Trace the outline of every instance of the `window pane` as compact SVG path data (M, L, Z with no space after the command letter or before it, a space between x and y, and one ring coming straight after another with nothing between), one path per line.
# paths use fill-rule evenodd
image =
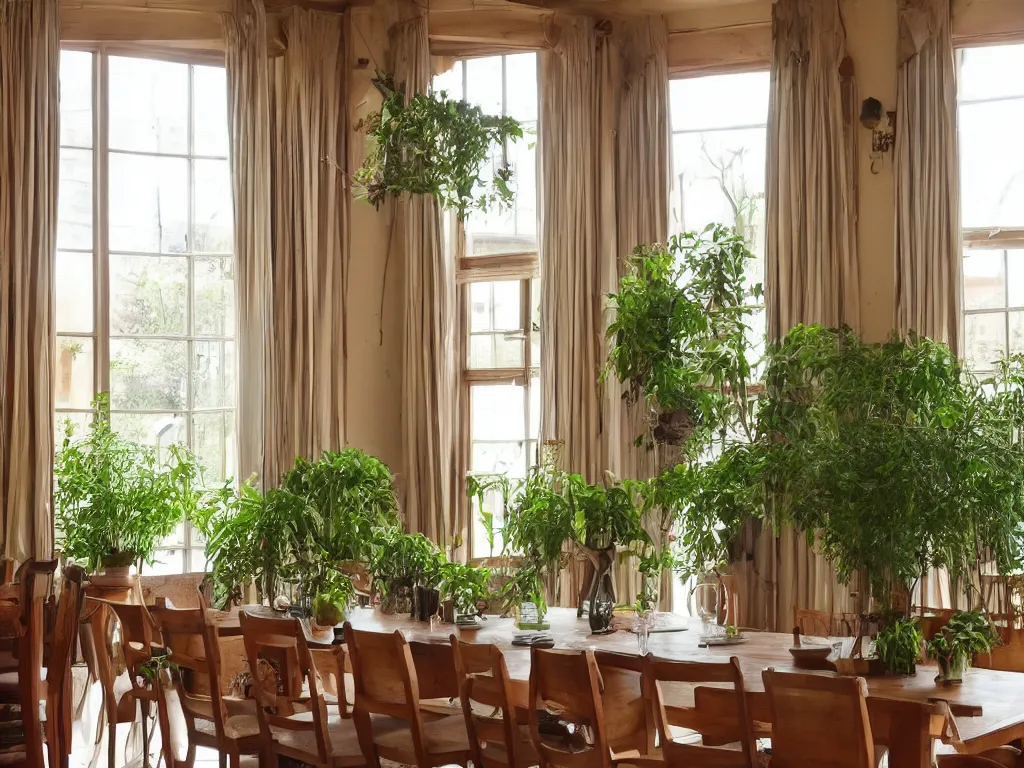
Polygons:
M55 310L56 330L60 332L69 332L92 333L94 325L93 298L93 257L92 253L64 252L58 251L56 255L55 288Z
M194 194L195 214L192 250L196 252L221 253L230 253L233 249L233 221L232 194L228 161L210 160L196 160L194 168Z
M91 420L91 414L87 413L56 411L55 416L55 451L59 452L62 448L64 440L68 433L68 428L70 424L72 440L85 436L88 431Z
M538 114L537 54L533 53L506 55L506 69L507 99L505 113L522 122L536 121Z
M1008 250L1007 253L1009 306L1018 307L1024 306L1024 250Z
M1010 333L1009 346L1009 354L1017 354L1024 353L1024 312L1009 312L1009 329Z
M471 433L474 440L495 441L512 441L523 440L526 436L524 392L522 386L513 384L501 385L476 385L471 388Z
M110 255L111 282L110 291L111 318L110 323L111 333L117 335L149 335L184 334L186 329L187 259L175 256L130 256Z
M531 377L530 382L530 412L529 437L535 440L539 440L540 428L541 400L541 387L539 377ZM531 457L531 464L533 461L533 457Z
M995 98L1011 96L1024 96L1024 45L997 45L988 47L964 49L959 52L962 58L958 81L959 97L966 100Z
M184 562L183 559L184 555L182 549L173 549L169 550L159 550L154 555L154 564L146 564L143 568L143 575L163 576L183 573Z
M708 223L718 222L736 226L744 235L755 253L763 253L764 216L765 128L756 128L676 135L674 139L675 183L676 192L672 226L678 231L701 231Z
M91 338L79 337L58 336L56 340L56 376L55 399L57 407L74 408L89 408L94 395L94 343Z
M512 331L501 333L475 334L470 337L470 352L469 367L475 369L523 367L524 363L524 338L522 332Z
M208 486L220 485L235 475L237 463L236 456L236 439L234 427L234 414L230 412L213 412L209 413L196 413L193 417L193 441L196 453L204 469L204 480Z
M503 443L474 443L472 448L471 471L475 473L490 473L506 474L512 477L523 477L525 473L526 462L524 450L526 445L520 441Z
M446 92L449 99L462 100L463 76L463 63L460 61L454 63L451 69L435 77L432 84L432 88L435 93Z
M1000 250L991 250L979 249L966 251L963 263L964 283L964 303L966 309L999 308L1005 306L1006 294L1006 287L1004 269L1004 252Z
M111 56L109 60L109 145L111 149L161 153L185 154L188 150L188 66L184 64L148 59Z
M225 67L195 66L193 69L194 125L194 151L196 155L207 156L228 157L228 146L227 95L226 72Z
M235 311L234 298L235 287L233 280L233 259L229 257L195 258L194 267L194 310L195 333L199 335L234 336Z
M1007 227L1024 226L1024 144L1020 140L1020 126L1024 124L1024 99L963 105L959 109L959 134L961 177L962 223L965 228L1003 226Z
M768 72L759 72L670 80L670 106L673 131L694 130L764 124L767 118L770 87L770 76Z
M195 340L193 344L195 352L193 363L194 406L198 408L209 407L229 407L235 404L235 355L233 342Z
M531 297L533 306L531 313L531 330L530 334L531 344L531 362L533 366L539 366L541 361L540 304L541 306L541 287L539 278L536 278L531 281Z
M503 92L502 73L502 57L498 56L471 59L465 62L466 70L466 100L480 107L485 114L498 115L502 114L502 96Z
M182 414L141 414L112 412L111 417L111 427L127 438L156 448L162 460L169 455L166 450L170 445L183 444L187 442L186 420Z
M93 158L91 150L61 149L59 174L57 247L61 249L93 249Z
M61 51L60 58L60 142L63 146L92 147L92 54L88 52L74 51Z
M166 340L112 339L110 345L111 367L110 375L112 408L130 410L183 410L187 403L187 342Z
M1002 313L968 314L965 319L965 338L966 360L968 366L977 370L990 370L995 367L993 363L1002 357L1006 351L1006 315Z
M110 247L112 251L128 251L150 253L184 253L187 249L188 209L188 161L183 159L127 155L111 153L110 158Z

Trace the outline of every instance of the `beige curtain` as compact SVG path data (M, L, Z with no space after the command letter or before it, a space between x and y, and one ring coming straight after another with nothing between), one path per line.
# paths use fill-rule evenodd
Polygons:
M54 445L53 398L54 345L53 275L55 255L58 167L59 0L0 0L0 376L0 506L3 516L3 554L18 561L53 557L52 473Z
M423 533L453 554L456 541L465 538L465 524L460 519L455 464L457 425L457 379L454 337L456 320L454 270L443 245L440 212L434 196L416 195L405 198L400 205L404 236L405 281L404 285L405 329L403 341L403 395L402 410L404 461L405 516L410 531ZM396 24L389 33L396 82L405 83L407 95L429 91L431 71L426 9L416 8L414 17Z
M610 316L605 296L617 286L625 258L638 243L662 241L667 237L669 155L667 36L661 18L615 24L610 33L597 31L592 20L580 19L563 33L558 49L540 53L541 110L539 127L541 181L542 385L541 439L562 442L561 466L594 482L603 480L606 469L621 478L648 478L656 469L653 457L631 443L644 430L641 411L628 412L620 399L621 391L613 380L602 387L598 379L607 354L605 332ZM583 578L582 562L574 562L560 573L558 599L564 604L575 604ZM632 600L640 583L632 561L626 561L617 569L617 600Z
M856 96L851 63L845 58L845 38L837 0L779 0L773 7L773 51L768 136L765 304L768 336L776 340L798 323L859 326L859 284L856 235L856 136L853 121ZM790 527L777 532L749 527L740 544L745 556L734 567L746 592L740 610L742 623L776 629L790 629L794 608L808 608L832 612L850 610L849 588L837 584L832 566L807 545L804 535Z
M913 330L925 336L948 343L955 353L960 349L961 252L959 185L954 54L951 37L949 0L899 0L900 65L897 82L897 118L895 156L896 203L896 328L903 332Z
M859 284L856 245L851 212L856 205L853 170L848 156L844 118L844 92L840 68L845 57L845 39L837 0L780 0L773 5L773 49L768 137L766 253L766 307L769 338L779 338L797 323L848 324L856 328L859 324Z
M265 428L265 478L274 484L298 456L315 457L325 449L337 450L345 444L346 361L347 355L346 310L350 249L349 126L349 16L291 9L281 25L288 46L284 55L272 61L270 94L273 257L271 269L271 342L268 346L267 413Z
M267 347L270 340L270 289L272 240L271 223L269 76L266 22L263 0L236 0L234 13L224 15L228 93L228 112L234 207L238 365L239 382L237 420L239 455L239 477L244 479L255 473L264 481L264 432L266 412Z

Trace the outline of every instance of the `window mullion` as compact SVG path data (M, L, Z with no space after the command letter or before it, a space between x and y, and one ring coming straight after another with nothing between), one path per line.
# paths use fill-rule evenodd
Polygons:
M110 392L110 301L108 156L109 142L109 57L104 47L94 55L94 86L93 90L94 130L93 152L94 194L94 324L96 347L94 362L95 368L96 392Z

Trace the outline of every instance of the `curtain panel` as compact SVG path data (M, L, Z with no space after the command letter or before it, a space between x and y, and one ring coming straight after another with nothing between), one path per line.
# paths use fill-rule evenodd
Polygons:
M773 50L768 126L768 138L765 302L769 340L779 340L797 323L859 326L859 268L857 259L856 124L856 94L851 63L845 56L845 38L839 6L835 0L778 0L773 7ZM808 608L831 612L849 611L850 588L837 583L833 567L807 543L803 533L788 527L776 532L751 523L743 533L738 549L745 554L733 567L741 585L740 621L747 625L784 630L791 628L795 608Z
M314 458L326 449L337 450L345 444L345 423L347 338L345 313L348 281L350 201L349 179L349 15L291 9L281 23L287 46L284 55L268 61L263 0L239 0L231 16L225 18L236 236L237 240L240 395L239 417L242 472L260 471L264 485L275 486L298 456Z
M255 473L262 485L267 479L264 474L264 424L267 413L267 347L270 340L270 287L272 242L271 219L269 92L269 69L265 10L262 0L236 0L233 13L224 15L228 96L228 115L234 210L236 307L239 379L237 421L239 476L244 479Z
M58 124L59 46L60 29L58 0L0 0L0 375L0 507L3 517L3 555L20 562L30 558L50 560L53 552L52 476L54 447L53 398L54 354L54 314L53 283L56 237L59 128Z
M956 354L961 350L961 239L957 131L956 77L951 33L949 0L899 0L899 36L901 63L898 71L896 143L894 156L896 199L896 328L901 332L915 331L924 336L947 343Z
M402 416L403 434L404 513L410 531L422 533L453 555L456 542L466 540L466 529L458 494L462 486L455 470L458 427L458 388L455 347L456 305L455 271L443 243L440 210L432 195L408 195L399 204L405 259ZM429 92L432 75L426 10L414 7L414 16L391 27L390 45L396 82L405 83L407 95Z
M539 134L541 219L540 228L542 356L541 440L561 442L560 466L593 482L602 482L607 471L620 478L648 478L657 472L652 455L632 443L645 427L642 409L626 410L617 381L599 382L608 349L605 331L612 315L605 296L617 288L626 258L636 245L666 239L670 174L667 38L663 21L659 18L598 27L592 19L580 19L564 31L557 49L540 52L540 109ZM577 559L560 572L557 599L563 604L574 604L585 581L585 565ZM633 600L640 582L628 561L616 573L618 601Z

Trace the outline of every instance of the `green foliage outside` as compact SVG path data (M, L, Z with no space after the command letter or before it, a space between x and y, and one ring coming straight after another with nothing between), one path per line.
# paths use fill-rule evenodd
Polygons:
M374 83L384 99L380 108L356 125L370 140L363 166L356 173L356 181L365 188L367 200L377 208L385 199L408 193L433 195L442 208L453 210L464 220L472 210L486 211L494 207L508 207L513 203L512 169L503 163L494 168L488 180L483 169L508 141L523 138L523 130L517 121L509 117L485 115L481 109L464 101L450 99L446 92L414 95L407 100L404 84L396 84L392 76L378 72Z
M125 566L143 561L151 563L157 544L171 534L184 516L198 514L206 501L201 486L201 468L185 446L171 446L166 462L161 460L154 449L123 438L111 429L108 397L102 393L93 402L92 423L83 439L74 439L73 428L70 422L54 463L55 486L54 492L55 522L59 533L57 546L66 556L95 570L102 566Z

